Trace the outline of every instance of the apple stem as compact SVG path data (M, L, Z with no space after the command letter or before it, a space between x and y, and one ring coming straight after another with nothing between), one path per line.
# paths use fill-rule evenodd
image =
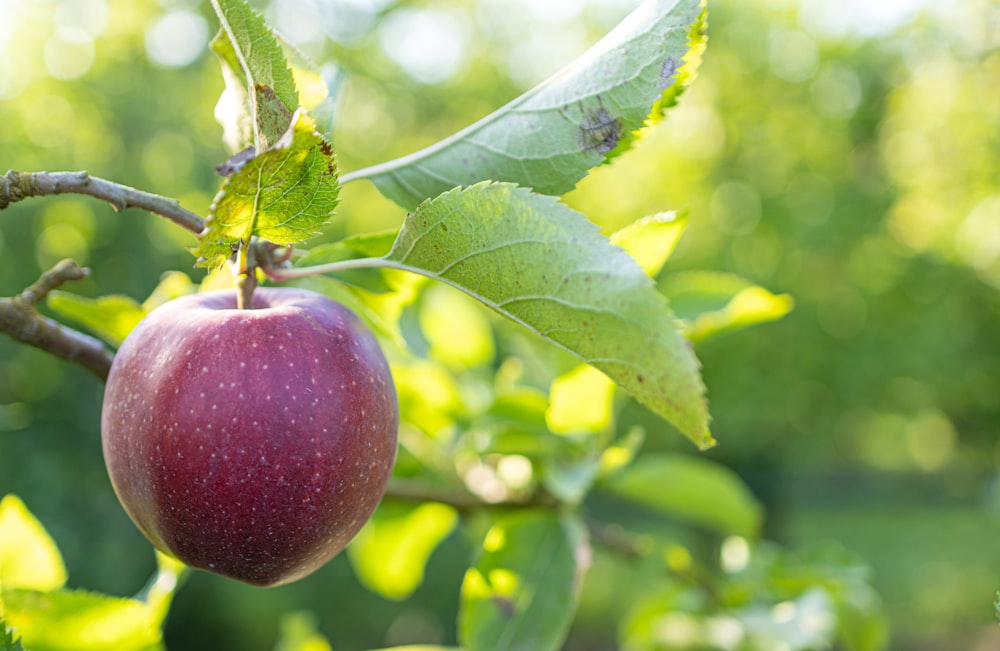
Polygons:
M252 309L252 299L254 292L259 284L255 270L251 269L247 273L241 274L237 277L235 282L237 290L237 309Z

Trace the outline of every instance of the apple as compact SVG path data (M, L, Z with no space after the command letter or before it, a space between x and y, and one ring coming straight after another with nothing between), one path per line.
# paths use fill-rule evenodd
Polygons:
M193 567L262 587L287 583L312 573L344 548L369 518L385 492L395 458L399 417L396 393L386 360L372 332L346 307L311 291L282 288L257 288L250 309L236 309L235 291L223 290L185 296L163 305L146 316L120 346L108 376L102 411L102 439L105 461L114 488L128 515L157 548Z

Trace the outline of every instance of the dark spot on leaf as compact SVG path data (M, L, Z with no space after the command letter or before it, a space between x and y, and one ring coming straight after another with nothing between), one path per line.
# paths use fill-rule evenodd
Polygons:
M645 377L641 374L636 376L636 379L640 384L645 382Z
M585 110L584 118L579 127L580 142L584 149L593 149L603 156L615 149L623 134L623 128L621 120L612 116L598 96L599 107Z
M668 58L663 63L659 77L661 90L665 90L673 84L675 75L679 67L678 62L672 58Z
M255 148L251 146L235 154L225 162L215 168L216 172L221 176L226 177L233 175L239 171L251 160L255 157Z

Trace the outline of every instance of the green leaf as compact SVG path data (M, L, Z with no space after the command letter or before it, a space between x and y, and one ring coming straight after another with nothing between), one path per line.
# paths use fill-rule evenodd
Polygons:
M273 651L331 651L331 647L327 639L318 632L315 618L311 613L303 612L292 612L282 616L279 628L279 638Z
M668 516L699 524L724 534L754 538L759 534L763 516L762 507L749 489L734 472L719 464L706 459L677 454L643 455L620 473L602 482L603 487L620 496Z
M26 651L23 646L19 637L15 637L13 630L6 625L1 615L0 618L0 651Z
M227 89L231 94L232 107L223 122L227 130L227 141L235 152L254 144L258 152L268 150L287 130L290 118L299 105L294 77L288 65L281 47L266 21L244 0L211 0L222 27L211 46L220 57ZM254 140L247 142L248 130L254 135ZM234 129L232 141L228 137L230 128Z
M660 284L661 291L667 296L677 313L686 323L685 336L692 341L698 342L720 334L732 332L753 325L777 320L785 316L793 309L794 301L789 295L776 295L742 278L729 274L714 272L683 272L668 276Z
M217 267L227 260L235 249L247 245L254 236L282 245L299 243L318 233L317 229L328 221L338 198L337 168L332 147L324 137L315 131L315 122L302 110L296 113L290 128L274 148L254 158L229 177L216 197L197 251L201 265Z
M112 295L91 299L60 290L53 290L47 297L47 305L60 315L84 326L112 345L117 347L147 313L141 305L130 297L119 295Z
M456 647L448 647L436 645L424 645L410 645L379 649L375 651L463 651Z
M585 217L554 200L511 185L482 183L468 188L450 191L424 204L407 218L386 261L397 267L417 272L453 285L600 369L648 408L669 421L702 448L715 443L708 430L708 412L697 360L687 341L681 336L670 308L645 272L623 250L610 244Z
M345 175L344 182L364 178L371 179L384 195L408 209L455 186L470 185L484 180L507 181L530 187L543 194L560 195L572 189L588 170L604 161L609 154L621 152L620 142L645 124L652 110L659 112L678 91L673 87L692 77L691 71L677 79L684 55L690 50L689 32L700 31L703 18L699 0L647 0L617 27L579 59L537 87L478 122L447 139L409 156ZM689 64L697 66L697 56Z
M65 584L67 576L62 558L55 543L41 524L28 510L23 502L16 495L8 494L0 502L0 585L5 590L20 588L36 590L56 590Z
M384 502L348 548L348 556L360 581L369 589L388 599L399 600L408 598L423 581L425 567L433 551L453 531L458 519L456 509L440 503L429 503L413 506Z
M459 641L467 651L546 651L560 649L574 614L583 576L590 562L590 550L584 527L576 519L547 512L525 511L505 517L496 522L486 535L480 558L467 572L462 586L458 626Z
M649 276L655 277L674 250L687 225L687 215L673 212L664 212L641 219L611 235L610 239L612 243L625 249L640 265Z
M159 650L163 648L161 641L162 636L154 612L142 602L81 591L62 590L53 592L38 592L27 590L5 590L3 594L4 614L9 624L15 627L26 645L33 651L145 651Z

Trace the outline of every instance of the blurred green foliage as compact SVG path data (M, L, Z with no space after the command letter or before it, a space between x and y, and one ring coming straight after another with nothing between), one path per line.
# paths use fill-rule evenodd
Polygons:
M643 216L674 208L687 211L688 227L665 271L702 270L733 273L795 299L795 310L781 322L699 344L719 448L707 454L747 480L765 509L765 536L790 546L832 540L864 559L891 621L893 649L989 648L999 642L991 601L998 586L1000 506L1000 173L996 145L1000 132L1000 7L990 0L937 3L824 3L817 0L712 1L709 45L698 79L663 123L645 133L628 155L594 171L567 199L611 233ZM27 171L77 169L178 199L204 214L219 184L212 168L227 157L212 109L224 85L216 61L205 49L216 22L205 2L182 0L138 3L122 0L0 1L0 165ZM341 169L348 171L417 150L490 112L567 62L621 18L634 2L529 3L518 0L334 1L275 0L268 15L277 28L319 63L339 61L342 98L333 135ZM131 595L157 567L149 546L123 514L107 482L99 446L100 385L82 370L3 339L0 343L0 494L20 494L59 543L73 587ZM299 584L263 591L195 573L175 601L165 633L169 648L266 649L279 637L279 613L309 610L338 649L360 649L416 642L455 643L452 624L466 567L480 541L452 534L432 556L423 582L407 601L393 602L360 586L345 556ZM119 215L92 199L66 197L27 201L0 214L0 295L13 295L61 257L72 256L95 272L68 290L89 297L118 293L142 302L169 269L192 270L194 238L164 220L133 211ZM491 317L436 289L423 296L408 343L423 343L442 361L399 368L401 400L421 403L410 424L428 433L466 425L488 365L516 350L529 366L543 351L477 330L463 349L446 310L467 310L489 324ZM650 585L648 572L602 553L590 574L568 649L609 648L617 621L624 621L621 638L643 649L649 619L671 599L673 615L699 611L706 597L685 586ZM797 560L761 549L735 571L746 584L802 607L841 612L852 586L840 583L824 594L794 592ZM363 183L346 185L329 238L398 227L404 213ZM544 397L511 383L494 426L545 417ZM618 431L663 429L661 422L629 403L616 418ZM680 437L648 436L646 451L691 453ZM309 639L311 623L286 619L286 635ZM551 469L543 481L572 491L572 482ZM827 556L832 567L856 567L852 554ZM689 567L683 551L666 551L671 568ZM596 502L592 511L618 512L619 504Z

